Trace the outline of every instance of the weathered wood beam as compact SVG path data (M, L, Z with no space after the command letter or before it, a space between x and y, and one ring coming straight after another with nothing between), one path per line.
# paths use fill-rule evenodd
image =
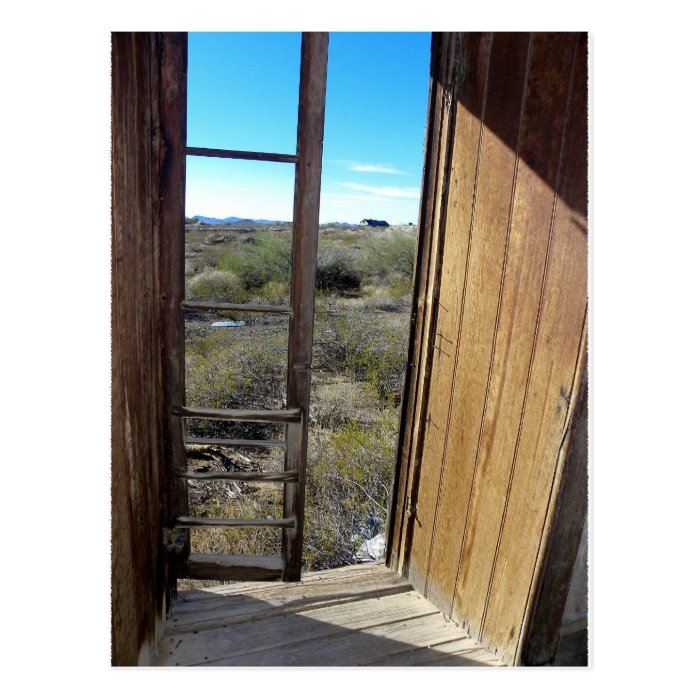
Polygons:
M297 408L275 410L253 409L220 409L177 406L172 407L173 415L183 418L198 418L229 421L254 422L268 422L295 423L300 422L302 415L301 409Z
M301 574L307 441L308 437L308 412L310 393L315 291L315 277L318 241L318 234L328 48L328 32L312 33L302 34L301 65L297 149L299 160L296 166L291 300L294 318L290 330L288 358L288 380L287 397L288 405L301 411L304 417L300 423L289 425L287 429L288 447L284 469L299 472L299 481L284 485L284 516L295 520L296 526L285 530L283 537L283 553L285 560L284 580L299 580Z
M186 497L186 482L172 480L171 469L174 463L184 464L184 452L177 444L180 421L171 418L171 404L184 402L184 347L180 305L184 274L184 168L187 42L185 33L118 32L112 35L112 429L112 664L129 665L148 662L149 653L155 650L164 607L175 584L174 559L167 557L162 545L162 529Z
M287 471L253 472L237 472L233 471L229 472L194 472L190 471L176 475L182 478L197 480L222 480L252 482L292 482L298 480L298 472L291 470Z
M309 397L311 389L311 363L314 321L314 309L316 274L316 258L318 250L318 221L321 199L321 161L323 153L323 130L326 106L326 72L328 60L328 32L303 32L301 44L301 75L299 83L299 113L297 137L297 151L298 157L294 195L294 239L292 249L292 271L291 298L294 317L289 336L289 362L287 388L287 405L299 408L304 417L302 421L287 428L287 453L285 469L299 472L299 482L284 485L284 516L296 519L296 527L285 530L282 545L285 562L284 580L297 582L301 575L308 426Z
M243 581L248 580L260 581L265 580L275 580L280 579L284 568L284 559L278 556L259 557L228 555L214 555L192 552L184 566L184 572L187 577L198 579Z
M244 446L274 448L284 448L287 442L283 440L266 440L244 439L210 438L185 438L185 445L204 445L227 446Z
M183 301L181 305L184 310L230 311L276 313L291 314L292 310L290 306L269 305L257 304L240 304L228 303L206 302Z
M161 386L165 402L164 411L160 418L164 425L167 455L167 468L175 470L185 467L186 462L180 420L172 415L172 407L185 402L185 367L184 315L180 305L184 295L184 272L185 162L188 46L186 33L153 34L161 57L158 95L160 120L158 129L152 132L153 168L158 177L158 197L153 207L157 213L154 241L157 264L159 311L156 319L161 335ZM165 474L161 504L165 526L170 528L174 516L188 507L187 482L171 478L171 474ZM169 553L167 557L167 574L169 581L168 608L176 587L177 569L189 551L188 537L180 554Z
M185 155L192 156L214 157L232 159L262 161L288 163L298 163L298 156L294 154L285 154L245 151L224 149L218 149L195 147L187 147Z
M289 528L294 526L295 522L293 518L272 519L238 519L216 518L200 518L188 516L181 516L176 519L176 527L237 527L241 528L256 527L270 527Z

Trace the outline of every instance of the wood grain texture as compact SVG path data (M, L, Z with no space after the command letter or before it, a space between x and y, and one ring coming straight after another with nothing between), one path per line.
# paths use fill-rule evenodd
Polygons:
M511 214L516 154L505 148L490 127L481 129L478 159L478 175L473 184L473 193L454 193L454 215L448 219L447 226L458 231L465 229L464 216L470 216L465 226L469 233L467 256L463 260L463 285L459 292L461 305L454 321L454 359L450 366L450 411L441 456L441 476L428 575L427 596L449 616L452 611L452 604L470 498L485 399L490 377L490 350L493 346L503 267ZM510 71L511 81L488 82L483 109L483 119L487 124L497 121L502 132L519 132L523 100L523 87L531 41L530 35L505 36L496 34L493 39L489 61L489 76ZM462 102L458 118L473 118ZM455 150L455 162L462 162L467 153Z
M247 422L280 422L284 423L299 422L302 416L302 409L296 408L274 410L264 409L222 409L191 407L176 405L172 409L173 415L183 418L198 418Z
M371 666L431 666L435 665L444 666L469 666L496 665L493 655L484 651L477 641L470 638L459 638L451 641L433 643L428 647L413 646L407 650L384 656L364 665Z
M285 560L284 580L298 580L301 574L304 512L306 458L308 433L308 415L310 395L315 291L315 276L318 244L321 174L323 145L328 47L328 33L305 33L302 37L297 149L298 162L296 166L292 255L291 306L293 310L288 350L287 406L302 412L301 422L287 426L287 446L285 469L297 472L300 476L296 482L285 483L283 499L284 517L294 519L295 526L284 531L282 541L282 549Z
M412 588L407 582L383 576L382 580L367 578L360 582L345 582L339 591L338 581L324 586L325 594L316 592L316 587L310 592L308 586L291 595L284 589L281 595L259 597L257 591L252 595L229 596L225 604L210 602L207 606L199 605L190 610L190 605L178 610L177 618L173 618L172 630L179 632L192 632L250 620L261 620L279 615L282 608L285 614L298 614L308 611L370 600L376 600L387 596L411 592Z
M275 666L440 665L497 666L502 664L454 624L444 619L435 607L411 589L407 581L382 565L370 564L304 575L298 583L244 583L182 593L174 605L172 619L162 643L156 665L171 666Z
M153 452L153 436L158 436L159 426L156 419L158 403L153 378L157 373L154 358L157 354L157 339L152 321L154 301L154 267L150 177L151 173L150 142L139 135L150 132L153 118L149 89L132 96L134 84L142 83L149 87L153 54L150 36L118 33L112 36L112 445L112 664L117 665L136 665L142 645L155 642L155 619L159 612L156 602L148 591L152 587L164 594L163 580L159 580L157 536L159 525L158 454ZM152 409L146 412L140 410L144 404ZM141 382L142 374L150 381Z
M312 585L315 593L325 593L324 587L330 586L332 591L339 582L343 581L343 591L347 585L368 580L374 581L379 577L396 580L397 574L376 563L347 566L335 569L304 573L299 582L267 583L230 583L205 589L192 589L179 593L179 601L188 603L187 609L191 611L195 608L194 604L206 606L212 604L216 606L226 604L221 602L227 596L237 596L254 591L256 600L276 599L283 600L296 600L299 596L303 597L308 587Z
M298 472L289 469L289 471L249 472L236 471L224 472L217 471L205 472L188 471L177 475L181 478L196 480L220 480L250 482L292 482L298 479Z
M275 448L284 448L287 442L283 440L265 440L234 438L219 438L211 437L209 438L185 438L185 445L230 446L253 446Z
M588 384L586 379L579 394L567 441L562 447L563 465L562 482L552 517L551 534L547 540L541 570L536 582L537 588L531 592L532 609L527 625L521 633L521 645L516 654L516 658L525 665L543 665L552 663L556 656L560 628L576 560L572 553L581 539L588 507L587 492L588 420Z
M396 468L387 528L387 560L392 569L407 574L408 544L411 539L414 520L413 500L417 491L416 456L423 433L424 401L427 372L430 319L434 305L432 294L438 248L438 236L434 236L436 201L439 182L445 177L441 165L446 146L441 136L443 126L447 123L445 111L443 82L449 55L447 44L439 34L434 34L432 39L429 95L422 191L413 285L414 290L412 304L405 385L402 396Z
M441 188L430 229L421 230L423 250L436 251L440 259L429 268L423 286L434 291L422 316L432 327L425 331L415 364L426 369L410 380L416 389L404 414L414 417L402 442L398 473L407 482L397 490L405 509L417 503L415 518L404 516L399 538L392 545L391 564L402 563L412 583L433 602L511 663L519 661L518 645L527 639L529 618L548 539L553 536L552 517L561 487L560 450L570 421L569 403L578 390L581 341L587 308L586 170L586 111L585 34L437 35L435 49L448 59L437 74L448 103L451 89L459 101L453 113L453 127L429 132L440 142L431 146L444 156L423 189L424 201L432 189Z
M174 387L168 381L169 357L165 356L169 331L163 308L167 280L163 277L169 254L162 248L169 235L177 238L177 228L170 230L174 213L161 205L163 200L183 185L178 168L178 150L181 139L184 63L186 59L186 39L183 34L118 33L112 34L112 664L131 665L148 661L158 634L171 581L161 543L167 502L170 496L166 470L170 455L168 402Z
M221 311L238 311L251 312L291 314L292 308L288 306L241 303L240 304L215 302L182 301L181 305L183 309L198 310Z
M472 632L480 634L491 584L493 562L497 551L503 515L512 486L513 465L520 436L538 322L543 282L550 248L550 229L555 194L523 158L518 158L512 218L504 264L503 283L498 313L498 324L493 348L486 349L492 354L491 376L484 407L471 500L463 541L462 558L455 591L453 618L467 625ZM555 170L559 160L574 45L564 38L553 35L538 35L534 38L521 131L520 150L538 169Z
M464 78L452 87L452 134L448 142L449 156L446 162L446 184L443 193L439 225L444 237L442 262L438 279L439 299L436 310L435 328L430 343L432 347L432 363L419 476L409 578L417 589L425 593L435 531L434 524L444 463L443 458L445 440L452 414L454 366L459 340L459 328L466 266L469 248L472 207L481 151L481 125L488 75L492 36L487 34L476 37L474 41L463 48L461 42L455 42L453 64L464 63ZM467 100L471 111L458 110L459 99Z
M276 580L281 578L284 567L283 557L258 557L230 555L226 556L191 552L183 569L183 575L189 578L220 581L231 580L239 581L244 580Z
M505 660L514 662L542 539L550 534L544 532L545 520L558 470L558 457L562 441L570 429L572 395L577 394L581 380L577 373L585 347L585 324L587 304L587 237L580 227L576 213L566 202L586 194L585 160L579 157L586 152L586 66L585 37L578 42L570 41L576 50L569 89L569 103L565 110L560 171L556 177L558 196L554 208L547 265L540 298L536 335L529 370L528 387L519 428L519 438L513 460L510 489L504 509L481 638L492 648L499 644Z
M271 519L238 519L216 518L200 518L188 516L180 516L175 519L175 523L177 527L271 527L289 528L295 526L295 521L293 518Z
M193 631L251 619L261 619L279 614L279 610L283 605L285 614L296 613L320 607L328 607L362 600L375 599L394 594L410 592L412 588L405 579L400 579L387 572L374 576L348 577L313 584L312 591L308 585L290 589L291 583L264 589L248 588L246 592L223 592L214 596L209 593L202 593L200 598L191 599L189 592L180 595L182 600L188 599L187 605L179 607L169 623L170 629L180 632Z
M185 350L184 313L181 306L184 295L184 253L186 112L187 96L187 34L155 34L162 54L161 83L158 98L161 121L156 141L159 147L157 159L159 190L156 206L158 212L155 247L158 269L160 307L157 318L161 331L160 359L162 376L162 391L166 410L161 414L167 459L164 469L163 487L161 497L165 527L172 527L174 516L187 512L188 503L187 482L174 477L175 473L185 469L186 460L181 421L172 412L173 407L185 403ZM189 533L187 533L184 547L180 553L169 552L166 561L169 600L175 590L178 567L189 551Z

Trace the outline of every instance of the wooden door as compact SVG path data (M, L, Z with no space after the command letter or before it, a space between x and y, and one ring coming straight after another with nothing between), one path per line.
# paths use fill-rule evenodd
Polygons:
M585 382L587 323L587 37L583 34L536 33L436 34L433 45L432 81L414 327L390 546L392 566L406 573L413 584L449 616L511 663L519 661L526 640L559 505L567 455L573 452L571 436L582 412L579 408ZM570 516L580 536L585 508L585 448L572 468L582 470ZM572 531L571 559L572 567L578 543Z

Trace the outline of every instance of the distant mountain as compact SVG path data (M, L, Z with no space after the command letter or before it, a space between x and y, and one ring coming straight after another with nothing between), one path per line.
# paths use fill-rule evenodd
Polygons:
M257 219L249 219L232 216L224 218L220 218L208 217L200 215L196 215L191 217L207 224L226 224L235 223L243 221L250 221L261 224L271 224L288 223L277 220Z
M250 219L231 216L224 218L209 217L201 215L194 215L191 219L196 219L204 223L212 225L219 224L229 224L243 222L251 222L261 224L279 224L292 223L278 220L258 219ZM323 227L358 228L358 224L353 224L346 222L340 222L336 221L319 224Z

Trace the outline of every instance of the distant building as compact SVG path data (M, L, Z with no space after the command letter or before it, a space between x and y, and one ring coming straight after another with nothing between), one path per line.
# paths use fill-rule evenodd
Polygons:
M388 227L389 223L385 221L381 220L368 219L364 219L359 223L374 227Z

